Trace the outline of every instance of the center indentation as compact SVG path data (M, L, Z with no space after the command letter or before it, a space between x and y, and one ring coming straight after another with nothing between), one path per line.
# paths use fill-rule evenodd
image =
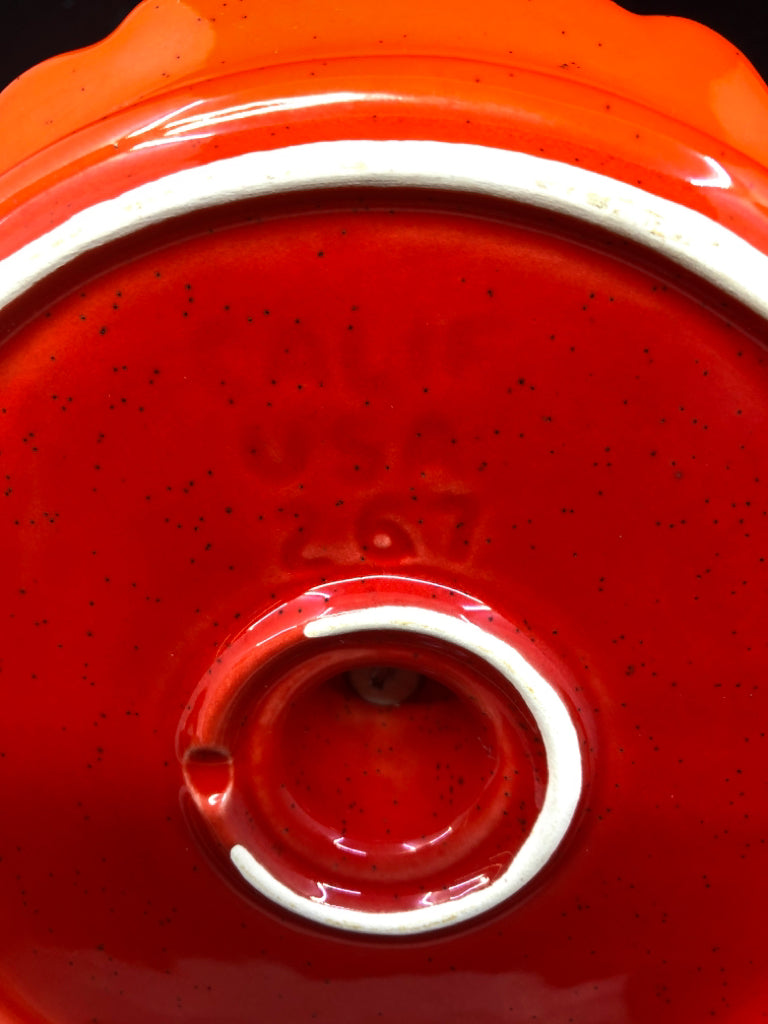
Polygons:
M385 703L361 698L353 680L360 676L375 678L380 669L359 669L347 676L336 676L314 689L288 711L282 733L282 750L288 796L295 806L334 833L336 848L367 846L390 862L404 856L450 827L485 794L499 769L499 750L489 720L449 688L428 677L401 670L388 670L391 689L414 688L406 701Z
M433 889L480 864L484 870L495 860L506 858L523 844L540 808L546 783L546 761L539 731L521 702L497 701L492 685L482 703L466 694L459 674L446 682L404 666L381 663L357 665L299 690L275 718L267 738L261 731L252 734L252 744L243 744L236 758L249 764L245 777L259 781L248 810L267 844L266 858L279 857L282 863L309 864L333 884L349 889L381 879L388 882L424 879L424 889ZM265 791L266 765L278 784Z
M478 600L441 586L410 581L409 603L396 599L402 579L348 580L315 588L252 623L214 662L191 700L178 737L188 790L213 842L210 851L256 893L289 911L336 927L380 934L418 933L476 915L515 894L538 874L560 843L575 810L581 787L580 741L558 693L504 637L516 636L511 627Z

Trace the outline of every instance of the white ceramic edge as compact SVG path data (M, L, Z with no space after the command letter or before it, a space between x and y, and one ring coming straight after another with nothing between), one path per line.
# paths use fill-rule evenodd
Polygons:
M698 275L768 319L768 257L734 233L696 211L598 173L529 154L474 145L425 140L337 140L250 153L179 171L88 207L0 261L0 309L48 275L79 256L140 229L186 213L247 198L303 190L360 185L383 187L410 186L488 195L569 215L646 246ZM393 628L421 630L425 615L448 619L446 624L431 618L427 629L451 629L443 638L477 651L517 685L537 720L547 748L550 778L545 804L531 834L504 876L485 890L461 897L461 917L473 916L515 891L541 868L541 851L562 837L576 805L581 784L581 765L575 728L554 691L512 648L467 622L457 627L458 620L414 608ZM380 914L342 911L322 905L298 897L267 873L242 847L233 847L232 860L252 885L303 915L343 928L387 934L416 932L441 927L457 919L459 909L445 904L408 912ZM318 636L354 628L382 628L381 608L321 619L312 627ZM578 786L568 788L557 749L570 748L578 770ZM563 814L570 790L573 804L568 815ZM385 610L403 617L404 608ZM503 882L508 890L496 897Z
M699 212L598 173L530 154L475 145L426 140L340 140L312 143L244 154L175 172L88 207L0 261L0 309L44 277L83 253L140 229L186 213L247 198L303 190L360 185L382 187L410 186L488 195L569 215L644 245L700 276L768 319L768 257L734 233Z
M578 734L566 707L554 689L512 646L466 619L419 607L382 605L324 616L310 622L303 628L306 638L331 637L370 630L382 630L414 633L464 648L492 665L524 699L542 735L547 758L548 782L544 802L532 830L504 873L488 886L444 902L408 911L373 912L348 909L296 894L272 875L243 845L235 845L230 852L231 860L246 881L270 900L310 920L340 929L383 935L411 935L440 928L477 916L515 894L539 872L559 846L573 818L582 789L582 764Z

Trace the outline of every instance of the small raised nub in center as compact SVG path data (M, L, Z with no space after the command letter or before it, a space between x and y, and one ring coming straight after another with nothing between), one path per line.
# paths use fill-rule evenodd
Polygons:
M413 695L419 686L421 677L418 672L390 666L377 665L356 668L349 671L348 676L350 683L359 696L370 703L385 706L399 705Z

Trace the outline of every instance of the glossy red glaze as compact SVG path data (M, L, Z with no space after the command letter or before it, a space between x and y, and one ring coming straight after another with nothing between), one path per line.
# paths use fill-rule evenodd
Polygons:
M544 802L548 771L543 738L521 696L475 654L436 639L378 629L366 634L314 637L304 635L304 627L375 604L404 608L417 606L514 639L517 633L482 603L460 592L395 576L372 576L321 585L246 627L203 675L179 730L178 751L189 790L219 852L220 867L231 874L230 851L236 844L258 855L259 862L293 891L324 905L377 912L404 911L460 901L464 894L489 887L508 867L528 836ZM382 547L393 545L392 524L385 521L376 537Z
M1 313L2 528L3 713L0 719L0 906L0 1018L3 1022L274 1021L603 1024L714 1020L750 1024L766 1015L766 707L767 391L764 319L661 255L572 216L452 189L358 185L251 198L186 214L101 246L45 276ZM106 44L31 71L0 99L2 118L34 106L0 179L1 256L8 256L79 211L164 175L241 154L336 139L422 139L512 149L591 169L707 215L768 254L768 172L755 119L768 118L765 87L723 41L694 25L635 18L605 3L492 5L469 21L461 5L392 4L375 13L306 4L300 29L285 6L145 3ZM294 828L276 867L307 879L313 867L363 877L351 856L339 866L311 830L341 831L344 805L367 806L354 838L382 856L388 877L362 889L372 906L391 897L404 843L424 816L447 828L458 777L436 771L445 730L462 745L461 777L482 779L487 727L464 700L485 692L525 716L474 663L377 635L351 658L327 642L293 705L278 702L283 663L264 692L280 729L200 727L193 698L209 669L230 657L249 630L320 586L384 577L415 601L428 585L474 596L507 623L515 646L560 694L583 740L584 793L566 841L526 889L481 918L410 939L359 937L304 921L253 892L226 861L227 844L242 825L206 812L235 780L268 845ZM345 673L356 664L406 666L415 651L430 666L420 690L384 710L361 699ZM377 789L362 780L383 765L358 740L385 722L395 751ZM321 795L303 796L304 829L279 789L315 771ZM457 861L424 863L425 878L450 887ZM507 731L512 760L527 761L515 725ZM519 799L540 804L540 784L529 777ZM651 50L661 77L636 74ZM476 849L499 841L495 818ZM73 106L70 80L93 99ZM170 45L184 58L169 72Z

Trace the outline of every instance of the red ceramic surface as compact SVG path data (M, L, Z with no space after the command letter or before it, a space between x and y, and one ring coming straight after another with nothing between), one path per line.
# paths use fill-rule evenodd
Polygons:
M5 1024L312 1022L438 1024L752 1023L766 1017L766 613L768 380L765 356L768 265L768 90L726 42L691 22L633 17L610 3L523 2L360 5L148 0L104 44L35 68L0 96L5 135L0 178L0 326L2 713L0 717L0 1020Z

